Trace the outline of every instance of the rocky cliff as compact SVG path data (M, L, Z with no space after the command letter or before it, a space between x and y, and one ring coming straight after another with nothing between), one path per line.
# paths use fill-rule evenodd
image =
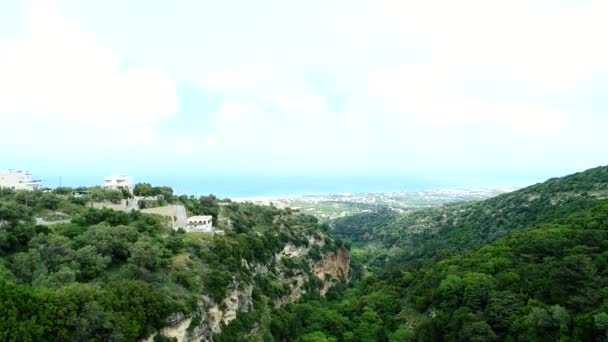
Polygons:
M311 289L325 295L330 288L340 281L348 281L350 269L350 258L347 250L343 247L321 254L320 260L314 260L310 256L310 250L324 247L324 241L310 237L308 246L296 246L292 244L287 244L280 253L275 254L274 261L267 265L255 264L251 265L242 259L243 266L250 271L254 277L259 276L268 281L283 284L286 294L272 300L273 306L278 307L297 301ZM241 313L249 312L254 307L253 295L254 289L260 284L244 284L234 279L226 293L225 299L220 303L214 303L212 299L205 295L201 295L197 310L187 315L177 314L167 319L167 327L161 329L160 334L167 337L175 338L179 341L211 341L213 336L221 332L223 327L231 323ZM285 266L296 260L300 262L297 268L290 268ZM152 341L153 336L147 340Z
M336 282L342 279L348 281L348 277L350 270L350 258L347 250L343 246L335 252L331 252L325 255L322 260L316 263L313 269L316 276L323 282L323 286L320 291L321 295L325 295L330 288L335 285Z

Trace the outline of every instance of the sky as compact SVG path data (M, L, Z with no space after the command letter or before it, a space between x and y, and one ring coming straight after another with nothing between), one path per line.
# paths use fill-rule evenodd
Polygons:
M264 176L285 179L364 177L368 179L424 178L429 185L519 185L606 164L608 113L608 46L605 35L608 30L608 2L567 0L509 1L475 0L451 1L363 0L226 0L222 1L102 0L0 0L0 169L27 169L45 180L94 181L113 171L133 175L137 180L224 179L228 182Z

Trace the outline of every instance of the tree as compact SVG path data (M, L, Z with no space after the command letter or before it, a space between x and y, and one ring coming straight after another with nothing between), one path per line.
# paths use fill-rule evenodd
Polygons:
M315 332L309 333L301 336L296 340L299 342L332 342L337 340L335 338L327 337L324 333L320 332Z
M101 224L92 226L84 233L77 238L77 240L82 246L91 245L95 246L98 251L103 255L112 257L116 261L126 261L129 256L129 249L134 242L138 240L139 234L136 228L129 226L109 226L105 224Z
M5 227L15 227L18 223L26 221L27 222L32 222L33 220L31 212L28 208L23 205L12 202L4 203L6 202L0 202L0 228Z
M91 188L91 192L90 196L93 201L109 201L113 203L120 203L125 197L122 191L104 188L99 186Z
M388 340L390 342L404 342L411 341L413 338L412 334L408 328L404 325L400 325L398 329L394 332L389 335Z
M133 187L133 192L135 196L151 196L152 192L152 188L151 184L147 183L138 183Z
M56 195L52 193L44 193L40 198L39 202L42 207L51 210L57 210L61 202L61 199Z
M136 265L147 269L153 271L160 265L162 261L163 251L161 247L148 238L141 238L133 244L129 249L130 256L128 260L131 263Z
M91 245L87 245L77 250L75 255L75 259L79 266L80 274L80 279L85 281L90 280L100 275L107 267L111 261L110 257L99 254L96 247Z
M509 291L492 291L489 296L489 301L486 310L486 315L491 326L498 331L507 331L511 325L514 317L517 311L524 303L521 297Z
M75 253L71 246L71 242L69 238L53 234L45 235L47 234L39 234L30 241L28 253L37 252L50 272L56 272L63 266L72 262L74 258Z
M362 314L357 320L357 325L354 331L354 335L358 337L362 341L377 341L380 339L380 335L383 329L383 324L381 317L374 311L370 309L365 308Z

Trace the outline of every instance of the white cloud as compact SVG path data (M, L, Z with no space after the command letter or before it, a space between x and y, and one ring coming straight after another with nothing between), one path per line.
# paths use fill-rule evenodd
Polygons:
M209 133L214 137L212 145L237 147L241 151L251 150L271 152L293 150L298 150L315 145L327 129L332 129L331 120L335 115L329 109L322 93L307 86L300 75L284 72L279 66L261 65L248 65L243 67L210 74L202 84L205 89L216 93L222 97L221 107L209 117ZM315 131L315 139L305 139L311 131ZM311 140L316 142L311 144Z
M277 72L272 65L266 64L252 64L240 71L230 70L212 70L206 75L202 83L204 87L215 91L240 90L245 90L257 87L260 83L272 81L276 76Z
M404 0L308 1L299 11L262 0L246 12L235 13L232 5L221 2L168 2L162 11L115 16L117 3L123 14L139 7L134 3L112 2L86 6L57 2L70 7L67 12L86 23L88 31L45 7L34 7L30 12L26 34L17 39L0 41L0 113L3 123L12 122L30 130L31 123L40 137L47 137L45 130L61 130L45 146L67 146L73 151L110 156L124 148L139 154L160 155L179 163L186 159L191 169L259 164L266 168L362 170L368 168L404 170L414 168L473 167L515 165L518 157L527 153L526 162L553 150L572 151L602 137L598 109L603 103L587 103L585 88L599 94L602 90L587 79L592 76L603 85L602 72L608 71L608 46L601 43L608 28L608 1L589 1L565 6L563 2L513 0L415 1ZM27 132L25 128L0 136L1 146ZM175 82L183 82L184 97L178 109ZM149 65L162 66L164 74ZM125 59L136 65L126 68ZM158 15L166 25L158 26ZM103 37L104 45L92 37ZM42 145L42 138L30 144Z
M96 41L84 28L68 22L50 6L35 3L28 12L27 32L20 39L0 42L0 113L9 120L24 124L34 124L39 121L55 124L58 128L68 126L73 129L116 128L124 133L135 127L152 125L177 112L177 98L174 83L157 70L143 66L123 68L120 60L114 52Z
M202 82L202 87L207 91L214 92L225 98L228 106L222 110L229 110L234 103L230 102L237 98L239 102L252 103L275 111L286 117L307 116L317 115L326 111L327 107L325 100L321 93L304 85L303 75L292 72L285 72L284 68L278 65L270 64L248 64L242 67L236 67L232 69L224 69L220 71L211 71Z
M369 93L386 106L391 107L416 122L437 125L446 125L466 123L484 116L484 106L479 100L474 98L458 97L452 94L458 90L458 81L463 78L456 76L458 71L439 68L432 64L416 64L414 65L403 65L387 71L382 71L371 74L367 83Z
M479 125L491 127L499 127L504 130L512 130L518 133L525 134L534 132L537 136L551 135L568 127L569 123L568 114L543 103L532 103L524 100L512 101L491 101L478 97L457 95L459 87L452 76L454 73L434 69L432 64L425 65L409 65L371 75L368 85L371 93L384 104L387 111L396 111L401 114L400 122L437 128L446 127L464 129L465 125Z
M248 149L253 146L259 146L261 141L268 142L278 131L277 123L268 112L252 104L246 104L236 101L228 101L223 104L218 111L211 115L209 121L215 137L213 141L221 143L224 146L242 146L243 149Z
M558 134L571 124L566 114L545 105L540 104L536 104L520 101L513 102L501 102L496 104L495 113L495 118L497 122L520 131L524 131L528 133L540 135L548 134Z
M527 82L550 91L560 91L574 86L598 70L608 70L608 46L600 43L608 29L608 2L597 0L575 7L546 3L542 6L524 0L508 1L469 0L461 1L417 1L381 0L367 3L358 10L347 10L337 13L333 21L339 37L359 42L363 46L376 46L380 40L385 44L397 44L401 41L418 43L424 47L434 67L444 70L458 71L470 78L494 78Z

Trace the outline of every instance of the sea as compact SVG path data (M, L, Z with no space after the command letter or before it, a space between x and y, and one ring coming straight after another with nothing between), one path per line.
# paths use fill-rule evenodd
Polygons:
M444 189L469 189L485 187L491 188L527 186L550 178L543 175L515 177L511 174L507 176L496 175L446 174L351 174L329 175L303 174L240 174L182 175L178 174L166 175L151 175L143 174L132 174L135 183L142 182L150 183L154 186L171 186L175 194L199 196L212 194L220 198L271 197L351 193L398 192ZM41 179L45 187L69 186L73 187L102 185L104 175L77 175L69 176L43 175Z

